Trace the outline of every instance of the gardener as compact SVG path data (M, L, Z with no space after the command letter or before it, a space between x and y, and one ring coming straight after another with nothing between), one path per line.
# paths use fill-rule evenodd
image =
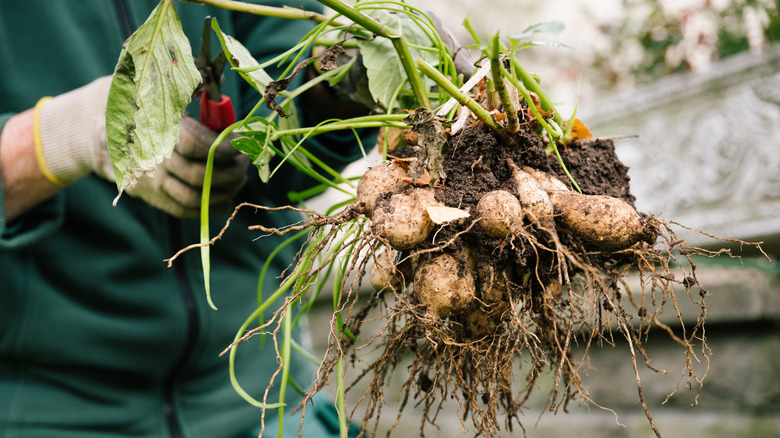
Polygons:
M168 268L163 261L181 248L199 240L198 209L205 154L217 134L190 117L182 120L180 141L171 159L112 206L117 191L105 152L105 105L110 76L125 38L152 12L157 0L115 1L86 0L60 1L31 0L5 4L0 19L2 77L0 81L0 303L0 437L96 437L119 436L230 437L257 436L261 411L241 399L230 385L227 358L219 356L243 320L256 307L258 270L281 239L272 236L257 240L246 226L261 223L275 228L299 219L291 214L241 211L223 238L211 249L212 296L219 311L208 308L198 252L187 253ZM267 185L261 184L253 167L227 143L221 145L215 166L211 229L221 229L233 205L245 201L267 205L286 204L285 193L310 183L289 167ZM260 59L293 46L313 25L309 22L265 18L188 4L176 4L179 15L196 51L205 15L215 16L223 30L244 43ZM260 398L278 365L272 341L256 337L241 346L235 362L239 382L251 394ZM337 434L331 402L318 398L307 410L303 435L319 437ZM337 167L358 158L349 138L330 137L306 146ZM228 72L221 91L231 96L239 117L249 111L260 96ZM316 113L339 107L339 103L326 89L299 102L299 115L311 124L327 115ZM292 248L276 258L263 290L275 290L282 271L294 256ZM315 371L295 356L290 377L306 389ZM266 433L277 434L277 410L265 412ZM289 417L285 431L297 437L299 419ZM288 413L299 399L293 390L287 391ZM296 0L292 6L317 9L313 0ZM280 383L277 378L267 400L277 401Z

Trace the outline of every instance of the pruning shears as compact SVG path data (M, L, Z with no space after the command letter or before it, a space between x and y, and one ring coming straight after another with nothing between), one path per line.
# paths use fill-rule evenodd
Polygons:
M220 50L217 55L211 58L211 17L205 17L199 55L195 62L197 68L200 72L203 79L200 104L200 121L206 126L215 131L221 131L236 121L234 109L230 98L220 93L220 86L222 73L227 61L224 51Z

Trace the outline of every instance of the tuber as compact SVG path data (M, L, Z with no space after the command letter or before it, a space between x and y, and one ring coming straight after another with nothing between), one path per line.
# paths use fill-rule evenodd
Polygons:
M468 337L473 340L480 339L494 334L500 325L503 318L508 309L507 303L502 301L489 306L481 303L479 303L466 309L462 317L462 321Z
M522 166L522 170L532 176L546 192L559 191L569 191L569 188L559 179L547 173L537 169L526 166Z
M553 220L553 207L549 195L532 175L524 171L515 165L510 158L507 162L511 170L518 196L520 202L526 215L530 221L551 233L555 232Z
M645 234L645 228L639 215L633 207L621 199L600 195L585 195L573 192L555 191L549 194L556 213L556 222L559 230L569 233L579 238L584 242L602 250L614 251L628 248L639 241Z
M371 219L378 197L386 193L400 189L409 184L405 181L408 177L405 171L398 165L391 163L385 163L371 168L365 172L358 182L356 194L357 198L358 211Z
M392 195L390 199L377 205L373 213L373 231L386 239L392 247L398 250L412 249L424 241L433 229L435 225L429 216L426 209L431 205L439 205L434 198L433 190L429 188L414 188L405 192Z
M450 316L455 313L466 308L475 298L475 282L472 274L465 264L446 252L420 264L414 275L414 295L419 302L426 306L429 314L442 318Z
M522 220L523 210L520 201L512 194L504 190L496 190L484 194L476 206L477 216L480 224L483 229L490 237L502 239L512 233L513 227L518 226L517 221Z
M387 288L394 291L399 291L408 283L412 281L412 275L410 271L410 262L397 263L395 259L399 253L391 248L385 248L376 254L373 264L369 273L369 280L374 289L378 291Z

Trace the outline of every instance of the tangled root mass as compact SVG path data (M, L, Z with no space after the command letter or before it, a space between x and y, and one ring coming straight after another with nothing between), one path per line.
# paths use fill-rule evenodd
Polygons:
M329 245L338 245L336 253L347 254L343 272L356 274L353 281L342 283L327 353L307 399L326 385L341 358L362 349L372 348L380 352L372 362L363 366L347 391L367 387L349 418L361 424L361 431L375 436L381 418L387 379L402 363L407 367L395 425L408 405L422 411L421 434L428 423L435 424L446 400L457 402L461 421L472 423L479 435L499 437L503 429L524 428L521 415L542 375L551 374L554 382L547 401L547 411L558 412L573 400L591 402L581 376L589 348L621 338L627 341L636 376L640 402L654 431L660 436L643 397L637 364L649 363L643 343L650 328L661 327L682 347L688 378L700 384L702 377L694 369L697 351L707 351L703 328L706 290L699 284L693 257L721 254L690 247L676 236L672 221L641 214L642 234L628 245L603 245L529 214L520 218L507 235L484 232L475 211L483 194L500 190L519 195L513 179L513 167L543 172L572 187L556 157L545 152L541 138L527 125L509 145L499 142L484 125L476 124L449 138L441 156L444 178L431 182L438 205L457 208L470 215L435 225L422 242L395 248L373 223L365 203L355 203L335 217L315 216L307 223L284 230L259 229L280 234L308 228L322 236L302 254L322 254ZM564 164L585 195L614 198L634 208L626 167L618 160L610 140L576 141L559 150ZM422 282L419 271L429 270L446 255L445 266L457 266L461 280L442 284L469 285L473 297L458 295L459 303L431 304L414 291ZM682 338L656 319L668 306L677 311L675 287L688 289L687 295L702 311ZM401 185L396 174L391 191L377 194L378 209L395 195L429 183L411 163L421 147L408 146L397 154L409 178ZM388 271L371 279L378 290L364 295L359 288L372 260ZM331 256L303 272L296 284L308 285L336 256ZM381 330L355 338L367 320L381 320ZM336 238L348 225L355 237L345 241ZM627 276L639 277L639 289L628 287ZM284 308L262 327L280 322Z

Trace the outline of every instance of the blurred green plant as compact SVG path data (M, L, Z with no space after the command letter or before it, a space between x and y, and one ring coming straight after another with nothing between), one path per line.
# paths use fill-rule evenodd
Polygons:
M627 82L646 83L661 76L689 71L703 70L719 59L747 51L759 51L769 43L780 41L780 0L741 0L722 2L704 0L698 5L680 9L672 3L659 0L622 0L623 17L617 24L602 24L599 29L611 41L607 47L594 53L593 66L604 74L598 75L602 86L611 87Z

